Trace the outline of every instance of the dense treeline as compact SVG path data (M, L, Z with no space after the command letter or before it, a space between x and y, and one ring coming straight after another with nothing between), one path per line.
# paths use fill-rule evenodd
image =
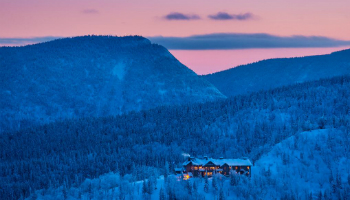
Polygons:
M223 101L174 107L161 107L148 111L134 112L121 116L101 118L85 118L77 120L68 120L0 135L0 156L1 160L0 169L0 195L6 199L16 199L27 196L36 189L65 185L69 187L79 184L87 178L93 178L111 171L118 171L122 176L132 172L134 179L141 180L151 175L147 169L151 167L161 173L165 171L164 167L168 162L170 170L177 164L183 161L182 153L188 153L194 156L207 155L217 157L234 157L249 156L254 162L263 153L277 143L286 138L302 131L329 128L335 128L350 132L350 77L346 76L294 85L280 88L269 91L263 91L244 96L238 96Z

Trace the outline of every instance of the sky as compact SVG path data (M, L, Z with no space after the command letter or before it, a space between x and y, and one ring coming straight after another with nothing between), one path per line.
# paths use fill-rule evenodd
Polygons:
M337 51L342 50L345 48L350 49L350 45L346 47L340 47L318 48L274 48L266 49L262 48L254 49L243 49L221 50L206 50L202 51L184 50L170 50L171 53L186 66L191 66L196 73L201 75L214 73L220 71L232 68L237 66L251 63L267 59L276 58L287 58L308 56L317 55L322 55L331 53Z
M322 49L326 52L333 48L345 48L349 46L350 36L350 0L269 0L265 1L259 0L149 0L32 0L0 0L0 45L19 45L47 40L53 37L67 37L90 34L103 35L142 35L154 42L162 44L173 52L193 50L192 54L199 54L206 55L210 49L215 54L212 61L219 57L224 58L217 54L237 53L239 49L246 53L246 62L250 62L249 55L254 53L255 49L265 49L270 52L265 55L270 58L271 51L275 51L277 56L290 56L290 47L299 53L305 51L297 50L299 48L310 48L305 55L317 53ZM191 64L190 68L200 74L208 72L197 65ZM187 62L191 57L175 53L180 61L185 59L188 64L197 62ZM223 68L218 61L219 68ZM29 40L23 43L23 39ZM231 67L235 66L234 62ZM226 34L224 38L222 34Z

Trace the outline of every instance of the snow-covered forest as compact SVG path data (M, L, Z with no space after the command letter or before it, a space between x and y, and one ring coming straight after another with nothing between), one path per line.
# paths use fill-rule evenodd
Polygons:
M65 38L43 43L21 47L0 47L0 133L4 131L22 129L37 124L42 124L61 119L87 117L101 117L154 108L163 105L180 105L184 103L195 103L227 98L217 90L217 88L182 64L165 48L157 44L153 44L146 38L139 36L116 37L112 36L79 36L81 37Z
M234 97L224 100L214 102L171 107L165 106L146 111L134 112L121 116L97 118L83 118L76 120L67 120L7 133L0 134L0 196L5 199L49 197L54 193L56 199L90 198L133 199L139 197L165 199L227 199L231 198L248 199L343 199L349 195L350 119L350 76L345 76L310 82ZM183 153L196 156L206 155L214 157L224 156L229 158L248 157L254 162L251 179L233 176L227 178L193 179L189 181L178 181L171 175L172 169L184 161Z

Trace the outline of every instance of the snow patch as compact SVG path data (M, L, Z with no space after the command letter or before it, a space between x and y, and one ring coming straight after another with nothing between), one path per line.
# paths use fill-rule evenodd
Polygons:
M158 91L160 95L163 95L167 93L167 90L165 90L159 89Z
M117 76L119 80L123 80L123 79L125 75L125 63L123 62L119 62L119 63L115 65L112 71L113 76Z

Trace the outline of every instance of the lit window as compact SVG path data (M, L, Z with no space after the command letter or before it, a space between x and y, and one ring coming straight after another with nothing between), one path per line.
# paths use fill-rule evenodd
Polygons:
M236 165L235 169L237 170L238 168Z
M250 169L249 165L247 168L248 169Z

